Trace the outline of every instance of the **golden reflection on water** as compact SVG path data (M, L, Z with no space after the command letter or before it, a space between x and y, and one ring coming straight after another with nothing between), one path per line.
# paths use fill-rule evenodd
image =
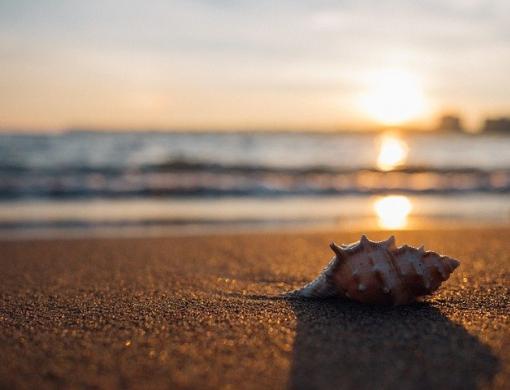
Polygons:
M408 224L408 216L412 209L412 204L408 197L400 195L390 195L377 199L373 205L378 221L379 227L383 229L398 229L405 228Z
M379 141L379 150L377 160L377 165L379 169L386 171L390 170L405 163L408 155L408 146L397 134L384 134Z

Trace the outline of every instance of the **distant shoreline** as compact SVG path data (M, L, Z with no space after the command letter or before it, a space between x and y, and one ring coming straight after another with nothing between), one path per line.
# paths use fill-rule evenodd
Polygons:
M20 129L0 128L0 136L42 136L46 135L51 136L58 135L81 134L175 134L197 135L220 134L258 134L277 135L282 134L289 135L293 134L320 135L330 136L355 134L356 135L370 135L388 132L396 132L404 134L442 135L481 136L508 137L510 133L498 132L487 132L443 131L427 129L389 127L387 128L360 130L325 130L303 129L290 129L286 130L278 129L184 129L145 129L141 128L131 129L111 129L105 128L75 129L71 128L67 129Z

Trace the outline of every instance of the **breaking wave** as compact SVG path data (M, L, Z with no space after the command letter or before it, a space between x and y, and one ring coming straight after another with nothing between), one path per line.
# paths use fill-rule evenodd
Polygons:
M9 164L0 166L0 199L50 198L99 198L221 196L282 196L305 195L341 195L399 193L420 194L439 194L481 192L510 193L510 169L501 168L488 170L465 167L441 167L409 166L389 171L383 171L369 167L351 169L329 166L275 166L252 164L229 164L188 159L173 159L163 163L120 166L63 166L39 167Z

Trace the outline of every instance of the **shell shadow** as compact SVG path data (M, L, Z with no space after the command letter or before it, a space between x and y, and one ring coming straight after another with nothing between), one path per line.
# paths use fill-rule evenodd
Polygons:
M498 370L499 361L489 348L459 325L452 322L436 308L426 302L404 307L376 307L335 300L289 300L297 318L297 326L289 382L289 389L471 389L475 389L490 382Z

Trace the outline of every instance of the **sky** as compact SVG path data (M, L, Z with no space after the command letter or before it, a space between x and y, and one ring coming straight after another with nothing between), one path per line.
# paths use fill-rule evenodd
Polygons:
M396 125L431 126L441 113L458 113L469 128L479 127L485 116L510 115L510 1L447 0L427 1L310 1L222 0L144 1L122 0L57 1L51 0L15 1L0 0L0 128L51 130L69 128L142 129L243 129L356 130L378 125Z

